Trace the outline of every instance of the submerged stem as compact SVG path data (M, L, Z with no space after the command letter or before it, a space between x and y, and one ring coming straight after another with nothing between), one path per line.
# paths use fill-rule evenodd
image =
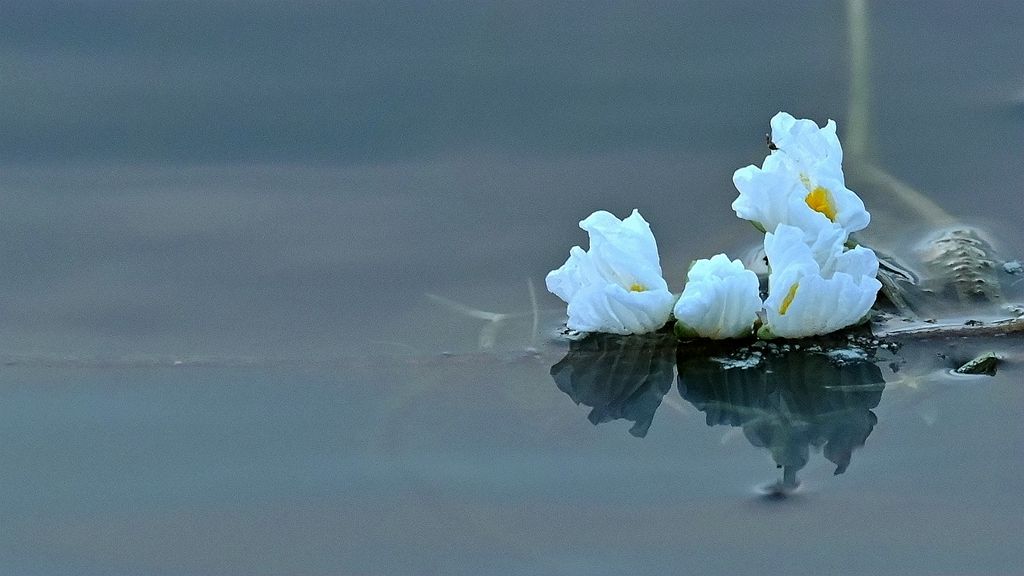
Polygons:
M870 97L871 93L870 84L869 33L867 6L867 0L847 0L846 7L848 26L848 38L850 54L850 95L848 105L847 125L845 137L845 147L850 154L863 159L868 154Z

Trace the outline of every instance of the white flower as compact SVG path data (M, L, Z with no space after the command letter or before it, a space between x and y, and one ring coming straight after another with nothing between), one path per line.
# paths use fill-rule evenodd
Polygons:
M762 304L759 294L759 284L756 274L745 268L740 260L730 261L725 254L719 254L709 259L702 259L694 262L687 275L687 283L680 298L674 308L677 335L695 334L702 337L716 339L744 337L752 335L752 328Z
M841 145L838 139L835 121L829 120L824 128L819 128L814 121L807 119L798 120L788 113L780 112L770 120L772 142L777 149L774 160L786 165L787 169L798 172L802 170L819 172L823 175L842 180L843 176L841 167L843 155Z
M805 243L805 232L795 227L782 224L765 236L764 247L771 269L769 280L769 296L765 302L766 320L765 328L770 335L791 338L826 334L858 323L864 319L873 305L881 283L877 280L878 260L873 251L860 246L844 251L843 245L844 233L836 229L822 229L812 244Z
M805 119L798 120L781 111L771 121L772 132L771 139L776 148L766 158L761 168L751 165L734 172L733 181L740 194L731 206L740 218L749 220L765 231L772 231L780 224L793 225L805 231L805 240L812 242L822 228L836 228L843 231L843 241L851 233L864 229L870 223L870 216L859 197L846 187L842 166L842 149L836 134L836 124L830 120L824 128L819 128L813 121Z
M586 251L577 246L571 249L569 258L562 267L549 273L546 278L547 289L568 303L568 328L583 332L602 332L620 334L633 334L654 331L665 325L670 316L674 300L662 275L656 242L649 225L635 209L631 215L622 221L606 211L597 211L579 223L580 227L590 234L590 248Z

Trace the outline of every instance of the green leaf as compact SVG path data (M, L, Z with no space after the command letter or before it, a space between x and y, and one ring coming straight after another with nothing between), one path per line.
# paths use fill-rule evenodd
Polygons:
M677 337L681 339L691 339L699 337L699 335L695 330L684 323L677 320L674 327L674 332Z

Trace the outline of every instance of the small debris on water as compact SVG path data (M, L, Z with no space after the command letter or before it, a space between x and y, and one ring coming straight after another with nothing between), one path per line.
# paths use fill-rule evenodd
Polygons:
M1018 260L1012 260L1014 261L1009 261L1003 264L1003 268L1006 273L1014 275L1024 273L1024 265Z
M841 348L830 350L826 354L835 364L841 366L851 362L861 361L867 358L867 353L862 349L854 347L849 348Z
M723 369L727 370L732 369L746 369L755 368L762 362L762 356L760 352L755 352L749 356L740 358L720 357L713 357L711 359L721 365Z
M578 341L583 339L589 335L589 333L579 331L571 329L566 326L562 326L557 331L557 335L562 339L569 341Z

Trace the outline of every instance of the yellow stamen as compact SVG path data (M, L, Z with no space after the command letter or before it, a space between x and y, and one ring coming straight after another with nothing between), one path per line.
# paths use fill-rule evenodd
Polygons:
M641 284L637 283L633 283L629 288L629 291L634 292L642 292L646 290L646 288Z
M798 283L794 283L789 290L780 307L779 310L780 315L785 315L787 312L796 294L798 287Z
M831 200L830 195L828 190L820 186L813 189L805 198L807 205L813 210L823 214L831 221L835 222L836 210Z

